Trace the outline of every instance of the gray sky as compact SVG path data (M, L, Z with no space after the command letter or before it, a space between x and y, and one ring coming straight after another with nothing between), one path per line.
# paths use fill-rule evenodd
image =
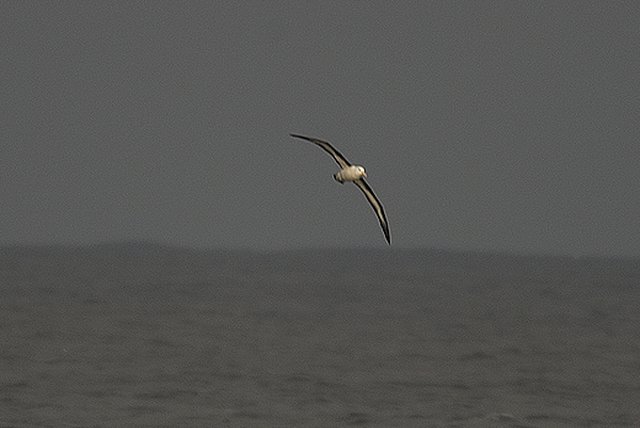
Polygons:
M331 178L337 167L329 156L311 144L288 137L289 131L328 139L353 162L366 165L370 183L387 210L394 246L502 250L546 253L640 255L640 6L637 1L368 2L50 2L4 1L0 3L0 121L0 243L80 243L111 240L149 239L188 245L266 249L327 246L387 246L372 210L354 185L341 186Z

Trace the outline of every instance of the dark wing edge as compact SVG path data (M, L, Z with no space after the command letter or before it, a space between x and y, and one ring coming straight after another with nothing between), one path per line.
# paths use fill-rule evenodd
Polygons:
M371 188L365 180L361 178L362 179L355 180L354 183L362 191L372 207L377 216L387 242L391 246L391 241L389 227L388 223L382 204L376 196Z
M325 141L316 138L308 137L298 134L291 133L290 136L297 138L303 139L313 143L317 145L331 155L338 165L342 168L346 167L351 166L351 163L338 151L329 143Z

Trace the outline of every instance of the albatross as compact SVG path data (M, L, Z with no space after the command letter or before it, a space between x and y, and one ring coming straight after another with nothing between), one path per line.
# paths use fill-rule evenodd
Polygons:
M308 141L317 145L329 154L336 162L341 169L333 175L334 179L342 184L347 181L352 182L361 190L372 207L378 219L387 242L391 245L389 227L383 207L380 201L376 196L371 188L364 179L367 175L365 168L359 165L353 165L339 152L329 143L319 139L291 133L291 137L299 138Z

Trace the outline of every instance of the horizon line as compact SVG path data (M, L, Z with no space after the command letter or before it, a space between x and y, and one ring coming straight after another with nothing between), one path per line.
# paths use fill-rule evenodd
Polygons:
M603 253L592 253L572 254L564 252L549 252L530 250L523 250L492 248L471 248L436 246L401 246L395 245L391 247L375 246L342 246L338 245L294 246L287 248L254 248L246 246L224 246L188 244L149 239L115 239L113 240L99 240L88 242L14 242L0 243L0 251L15 249L94 249L98 247L153 247L174 250L204 252L226 252L237 253L242 252L264 254L293 253L293 252L334 251L344 252L349 251L373 251L383 253L394 253L422 251L437 253L491 255L496 256L529 257L583 259L606 259L639 260L640 255L611 254Z

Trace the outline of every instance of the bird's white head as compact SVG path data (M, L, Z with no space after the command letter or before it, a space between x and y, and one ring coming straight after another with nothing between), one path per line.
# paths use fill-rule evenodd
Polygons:
M365 168L362 166L357 166L357 170L360 177L367 177L367 174Z

